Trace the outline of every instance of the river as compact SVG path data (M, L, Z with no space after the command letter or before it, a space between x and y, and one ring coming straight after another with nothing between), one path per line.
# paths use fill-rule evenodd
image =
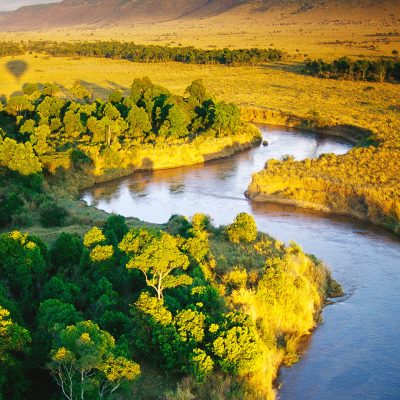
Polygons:
M328 215L287 206L251 202L243 196L253 173L261 170L268 159L274 158L278 159L287 154L293 155L296 159L313 158L323 153L346 153L352 146L342 139L282 128L260 126L263 136L270 142L268 147L259 147L226 159L213 161L203 165L164 171L135 173L131 176L96 186L84 192L83 199L92 205L104 210L157 223L166 222L172 214L192 215L197 212L203 212L211 216L216 225L230 223L239 212L247 212L253 215L260 230L266 232L283 241L295 240L306 251L314 254L328 264L335 278L343 285L346 295L342 300L324 309L322 323L310 338L301 361L293 367L281 370L279 398L283 400L370 400L391 400L400 399L400 240L393 235L369 224L345 217Z

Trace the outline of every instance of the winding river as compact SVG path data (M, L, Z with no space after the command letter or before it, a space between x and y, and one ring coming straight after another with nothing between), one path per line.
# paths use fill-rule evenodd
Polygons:
M230 223L239 212L248 212L254 216L260 230L265 231L283 241L295 240L308 252L314 254L328 264L335 278L342 283L347 294L345 298L325 308L322 323L310 338L301 361L293 367L281 370L279 399L284 400L379 400L400 400L400 242L398 238L385 231L365 223L341 216L333 216L286 206L252 202L246 199L243 194L249 184L252 173L260 170L268 159L281 157L286 154L292 154L297 159L316 157L323 153L345 153L352 145L341 139L288 129L260 126L263 135L271 144L267 147L259 147L227 159L219 160L202 165L165 171L137 173L125 178L97 186L83 193L83 199L100 209L157 223L166 222L172 214L192 215L196 212L204 212L211 216L216 225Z

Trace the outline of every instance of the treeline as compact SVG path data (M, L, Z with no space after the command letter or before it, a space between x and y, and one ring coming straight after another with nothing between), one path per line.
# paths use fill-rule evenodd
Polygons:
M130 42L119 42L115 41L105 42L79 42L75 43L65 42L37 41L30 42L14 43L8 42L4 43L0 43L0 48L4 47L1 51L0 55L12 55L27 52L31 52L48 54L53 56L84 57L93 57L119 59L145 63L168 62L172 61L191 64L219 64L232 66L245 65L258 65L264 63L276 62L283 59L284 53L280 50L271 48L267 49L217 49L209 50L199 49L192 47L175 47L151 45L140 45Z
M9 56L20 55L25 53L25 50L23 46L19 44L14 42L8 41L7 42L3 41L4 42L0 42L0 55L1 57L5 56Z
M327 63L322 60L307 60L305 66L305 72L313 76L322 78L341 79L359 81L384 82L400 82L400 61L389 59L382 59L377 61L363 60L358 60L354 61L347 57L343 57L336 60L331 63Z
M287 246L259 233L251 216L241 213L228 228L215 229L205 215L197 214L190 220L180 216L173 216L162 230L128 227L123 216L110 216L101 228L95 226L82 237L69 233L61 233L50 247L38 237L16 231L0 235L0 398L17 400L29 398L101 399L120 398L200 399L219 398L242 399L269 398L273 396L272 383L279 363L295 361L297 340L313 328L331 284L326 268L305 255L295 243ZM158 376L165 376L171 390L154 384ZM141 377L141 366L145 366L147 376ZM175 384L185 377L184 386ZM252 310L252 317L245 310Z
M186 97L175 96L166 89L153 84L148 78L134 80L128 97L117 91L112 92L107 101L91 99L92 95L84 86L78 83L70 90L68 98L58 96L61 88L55 84L24 84L23 89L24 94L12 97L0 106L0 165L22 174L27 175L41 171L45 160L57 159L57 154L70 154L72 162L90 162L90 154L93 160L103 154L105 164L110 168L117 167L122 156L131 157L133 152L146 147L189 143L202 137L207 139L222 138L246 129L246 125L242 123L239 110L236 105L223 102L217 102L208 95L201 81L195 81L186 89Z
M204 162L204 155L213 154L232 146L237 142L249 147L253 141L259 140L259 130L242 122L239 109L236 105L215 101L207 92L201 81L195 81L187 88L185 97L173 95L166 89L153 84L148 78L134 80L128 96L118 91L111 92L107 100L93 99L90 91L78 82L60 97L61 88L55 84L23 84L23 94L14 96L0 104L0 167L7 169L10 173L0 173L0 179L5 180L0 192L0 226L26 227L32 225L34 219L39 218L44 225L64 225L67 214L55 205L53 200L33 190L31 186L40 181L42 173L74 192L83 187L83 180L89 186L95 183L96 178L104 176L108 179L131 173L135 170L187 165ZM51 222L46 222L47 215ZM32 218L33 211L37 217Z

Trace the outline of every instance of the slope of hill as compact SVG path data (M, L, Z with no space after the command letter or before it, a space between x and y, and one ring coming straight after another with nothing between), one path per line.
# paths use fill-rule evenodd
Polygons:
M96 25L100 26L125 24L134 22L171 20L188 16L192 14L203 16L226 11L241 1L238 0L135 0L65 0L60 3L54 4L47 4L23 7L16 11L0 14L0 29L5 30L27 30L48 27L78 26L87 25Z
M225 19L239 15L245 18L260 19L266 22L284 21L290 24L304 19L310 22L346 21L356 23L362 21L393 20L400 10L400 3L396 0L384 0L380 2L376 2L369 0L336 0L332 1L324 0L208 0L65 0L59 3L23 7L16 11L0 14L0 30L28 30L44 28L74 26L94 26L98 27L124 25L140 22L156 22L180 19L194 19L222 15Z

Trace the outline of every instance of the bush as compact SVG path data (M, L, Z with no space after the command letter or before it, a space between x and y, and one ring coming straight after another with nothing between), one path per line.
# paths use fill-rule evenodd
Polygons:
M76 235L62 232L54 243L50 251L50 255L52 263L57 267L67 270L71 269L68 267L74 267L78 266L83 253L83 246L82 242Z
M33 223L31 215L29 211L25 209L21 211L21 213L13 215L11 219L12 219L12 226L15 227L29 227L33 225Z
M253 217L246 213L239 213L236 218L234 222L226 228L226 233L229 241L233 243L247 242L248 243L255 241L257 237L257 227Z
M40 207L40 218L41 224L45 227L53 227L62 226L65 224L68 213L66 209L62 207L57 205L54 201L45 201Z
M4 198L0 199L0 226L5 226L12 222L12 217L19 214L23 211L24 205L23 200L19 194L15 193L9 193Z
M107 232L112 231L115 235L116 239L120 242L127 233L128 233L129 229L126 223L125 217L118 215L111 215L106 221L103 227L103 231L105 232L107 237Z
M172 215L169 220L166 227L166 231L172 235L174 236L178 235L182 237L186 238L190 237L190 231L192 227L191 223L190 223L186 217L179 215Z

